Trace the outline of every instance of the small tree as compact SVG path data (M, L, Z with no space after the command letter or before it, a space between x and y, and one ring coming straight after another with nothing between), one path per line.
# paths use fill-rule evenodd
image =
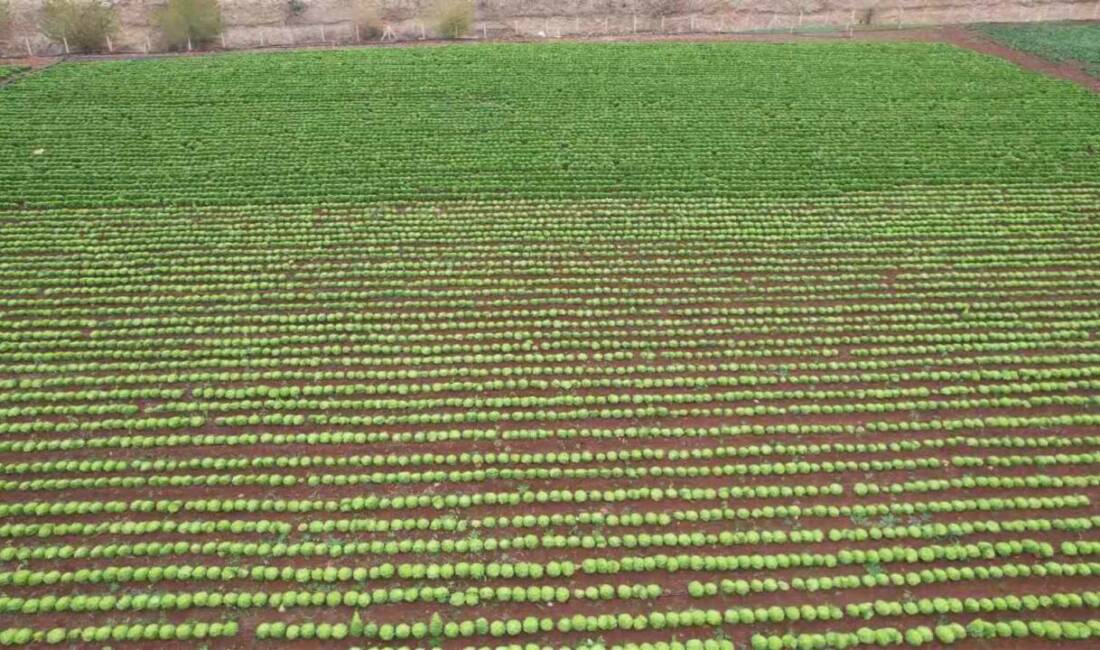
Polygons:
M381 37L384 31L384 24L379 3L375 0L357 0L352 6L352 20L359 30L361 38L371 40Z
M291 22L301 16L307 8L306 3L302 0L287 0L287 22Z
M881 0L860 0L857 4L858 11L856 15L856 23L860 25L869 26L875 24L876 20L876 14Z
M462 37L470 31L474 17L474 6L469 0L440 0L433 11L436 31L445 38L453 39Z
M206 43L214 39L222 31L222 21L220 9L217 0L169 0L168 4L158 9L154 16L155 22L159 28L168 47L175 49L181 49Z
M113 9L99 0L46 0L42 9L41 29L45 35L53 41L65 43L72 50L84 52L93 52L107 49L107 38L117 30L117 22Z

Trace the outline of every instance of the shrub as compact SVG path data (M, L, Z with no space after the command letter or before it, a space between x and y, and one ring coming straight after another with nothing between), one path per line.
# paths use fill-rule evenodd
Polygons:
M217 0L171 0L155 12L154 21L160 30L166 45L173 49L183 49L188 47L199 46L212 40L221 32L222 24L220 9Z
M359 30L361 39L370 40L380 39L384 32L384 26L379 4L376 0L357 0L354 4L352 10L352 20Z
M46 0L43 6L41 26L43 33L55 42L65 42L71 50L83 52L92 52L106 49L106 40L117 29L117 22L113 9L99 0Z
M450 39L460 38L470 31L474 17L474 6L469 0L439 0L433 12L433 18L436 30L442 37Z

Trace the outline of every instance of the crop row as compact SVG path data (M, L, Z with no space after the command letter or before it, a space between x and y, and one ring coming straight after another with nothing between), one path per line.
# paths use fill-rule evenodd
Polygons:
M545 563L531 562L384 563L376 565L307 567L267 564L250 566L234 564L218 565L205 563L197 565L162 564L57 570L20 569L0 572L0 585L20 587L177 582L190 583L223 583L240 580L325 585L399 579L404 581L548 579L571 578L576 575L603 576L658 571L674 574L681 571L714 572L777 570L802 567L862 566L866 563L880 563L887 549L892 560L896 551L884 548L857 556L850 551L823 555L795 554L720 556L635 556L609 562L603 559L589 558L578 562L553 560ZM882 572L869 577L874 584L935 584L950 581L984 581L1023 577L1091 576L1100 571L1100 562L1047 561L1028 564L1018 562L987 565L974 562L902 572ZM797 575L789 580L790 588L811 592L827 588L826 577L837 588L852 577L843 575L806 578ZM764 580L773 580L777 586L780 579L754 578L747 581L751 593L758 581L763 591ZM956 547L950 560L979 559L980 553L959 558ZM733 580L735 592L746 580ZM934 550L929 562L937 560ZM919 549L915 560L921 561ZM861 575L859 581L869 580Z
M564 604L574 599L596 601L627 600L654 600L663 594L658 584L602 584L570 589L564 586L547 584L469 587L456 590L443 586L397 587L355 590L215 591L140 593L132 595L99 594L49 595L26 598L0 596L0 612L27 615L69 612L147 611L170 610L184 611L203 608L239 610L255 608L284 609L316 607L351 607L367 609L374 605L410 603L435 603L458 607L475 607L484 603L507 603ZM895 585L899 587L976 580L972 571L965 574L957 567L916 572L871 575L861 574L796 580L795 584L780 579L724 580L720 583L688 582L687 591L694 598L708 598L720 594L728 596L794 590L811 592ZM1099 608L1100 602L1095 591L1078 594L1033 594L961 599L939 597L886 604L879 601L846 605L844 613L853 618L868 618L872 616L929 615L968 612L1032 611L1050 606ZM991 580L1050 575L1044 565L1006 564L987 568Z
M66 500L28 501L0 504L0 515L8 517L45 517L62 515L137 512L286 512L290 513L375 511L428 509L453 510L485 506L507 506L511 505L655 502L676 500L695 501L714 501L730 499L730 488L674 487L664 488L620 488L603 490L563 489L525 489L509 492L476 492L470 493L373 495L337 499L274 499L270 498L200 499L137 499L130 501L74 501ZM864 517L890 513L911 515L921 513L961 512L996 509L1038 509L1056 507L1072 508L1090 505L1091 499L1083 494L1051 497L1024 497L903 502L800 506L796 504L736 509L737 517L746 519L756 516L853 516ZM786 497L825 493L814 486L789 486L781 486L773 494ZM837 487L829 486L828 493L838 493Z
M337 467L367 468L372 467L474 466L480 468L487 466L554 465L621 463L658 460L680 461L689 466L694 461L708 461L718 459L784 456L806 457L821 454L841 454L850 460L858 454L881 454L887 452L914 452L924 449L942 450L960 447L1027 449L1043 449L1073 447L1100 447L1100 438L1092 436L1057 438L995 437L972 440L960 437L886 443L789 444L703 447L683 450L640 446L630 449L601 451L493 452L468 451L447 454L430 452L422 453L350 454L342 456L294 455L234 457L230 456L205 456L182 459L77 459L0 463L0 474L12 475L56 473L110 473L119 472L160 473L194 469L203 470L326 468ZM1088 461L1088 454L1060 452L1054 455L971 456L954 454L946 460L958 467L1041 465ZM918 458L913 460L917 467L935 466Z
M488 516L474 519L443 518L373 519L311 519L294 525L282 520L255 519L239 520L160 520L87 523L79 522L53 523L0 523L0 538L71 536L176 534L199 535L228 534L275 534L286 536L295 530L312 534L328 533L420 531L461 532L480 529L511 528L549 528L570 527L576 534L578 526L619 527L666 526L681 522L702 523L775 517L804 518L819 516L816 508L804 506L776 506L769 512L766 507L756 511L728 508L688 509L604 514L600 511L543 515ZM854 528L817 529L806 527L791 531L760 529L732 532L734 542L749 544L813 543L825 540L865 541L869 539L957 539L978 533L1059 531L1088 531L1093 527L1092 520L1085 518L1032 519L978 520L957 522L898 525L864 525ZM1090 542L1064 542L1062 551L1068 554L1092 553Z
M495 619L484 618L446 621L437 615L427 622L403 623L399 624L364 622L356 615L343 631L350 637L377 638L384 641L440 637L452 639L476 636L513 637L550 632L605 632L613 630L655 630L729 625L778 624L803 621L837 621L849 617L864 621L877 616L920 615L926 602L930 612L942 614L1013 611L1006 601L1003 611L993 599L936 598L906 602L880 601L847 605L846 611L830 605L772 606L765 608L732 607L724 610L701 609L654 611L644 614L614 614L553 616ZM312 623L291 624L277 623L261 623L255 632L259 639L300 639L325 638L320 626ZM1035 610L1021 605L1023 611L1053 609L1094 608L1100 605L1095 593L1087 592L1086 598L1077 593L1044 595L1037 599ZM1085 625L1086 635L1091 636L1091 626Z
M146 449L172 447L274 445L326 445L396 443L434 443L452 441L615 439L733 438L740 436L803 436L844 434L849 435L864 431L863 426L813 423L791 423L787 424L761 424L706 427L678 426L637 426L617 428L520 428L501 431L494 429L436 429L405 432L324 430L306 433L281 432L191 433L161 435L115 434L109 437L17 440L0 440L0 453L31 453L88 449ZM920 449L940 449L966 446L980 448L1052 448L1095 445L1091 436L1007 436L987 435L983 437L960 436L885 443L882 449L866 447L820 447L816 452L790 442L784 446L795 450L783 454L885 451L899 452ZM1004 417L981 419L927 420L918 432L964 431L970 429L1089 426L1092 422L1089 415L1049 417ZM747 451L737 457L771 456L754 445L745 445ZM884 428L889 423L867 423Z
M239 630L237 622L229 620L224 622L166 623L127 624L105 625L69 628L57 627L45 630L25 627L0 629L0 645L5 646L73 644L77 642L92 643L135 641L187 641L236 636Z
M120 557L173 557L190 555L229 557L338 557L461 554L503 551L566 548L606 549L663 548L711 548L743 545L728 531L718 534L695 531L646 535L545 535L541 537L532 534L510 538L413 539L361 541L245 542L223 541L191 542L185 541L165 542L155 541L131 543L11 545L0 548L0 562L36 560L109 559ZM1051 558L1055 552L1049 543L1029 539L969 544L923 546L918 549L900 546L880 552L859 550L837 554L838 561L930 562L940 559L990 558L1025 553ZM776 558L781 556L758 556L761 568L777 562Z
M855 632L801 633L790 633L783 635L754 634L751 643L752 650L815 650L827 648L854 648L862 646L888 647L904 643L916 647L927 645L938 647L950 645L970 639L993 639L1002 638L1021 639L1036 638L1054 642L1062 641L1087 640L1100 634L1100 620L1091 619L1086 621L1035 619L1020 619L1000 620L992 622L975 619L964 625L957 623L913 627L900 630L893 628L861 628Z

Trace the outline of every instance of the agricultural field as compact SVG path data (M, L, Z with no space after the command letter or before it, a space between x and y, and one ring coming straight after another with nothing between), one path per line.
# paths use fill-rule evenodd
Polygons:
M1070 61L1079 64L1092 76L1100 78L1100 23L1040 23L1015 25L999 24L989 24L980 26L980 32L1010 47L1037 55L1056 62Z
M6 65L0 64L0 81L2 81L17 74L25 71L28 68L24 66Z
M58 64L0 89L0 638L2 646L631 648L1097 647L1100 630L1100 98L1085 89L945 44L786 43L510 44L237 55Z

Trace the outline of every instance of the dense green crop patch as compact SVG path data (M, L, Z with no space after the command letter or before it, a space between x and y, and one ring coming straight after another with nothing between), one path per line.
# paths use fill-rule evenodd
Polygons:
M1063 61L1070 60L1084 64L1086 69L1091 75L1100 77L1100 23L1083 24L1065 23L1042 23L1040 24L1012 25L989 24L979 28L983 33L1013 48L1032 53L1054 61Z
M122 61L58 65L5 91L0 98L0 196L10 205L248 204L257 202L396 201L489 197L727 196L824 194L915 185L985 182L1082 182L1096 178L1100 165L1086 148L1100 148L1100 104L1084 91L1038 76L1025 78L1005 62L942 45L858 44L638 44L454 47L222 56L193 60Z
M27 67L15 65L0 65L0 82L10 77L27 70Z
M1078 88L944 45L561 44L390 49L62 64L0 89L0 646L289 647L543 647L704 650L1008 643L1020 648L1100 639L1100 515L1100 221L1100 100Z

